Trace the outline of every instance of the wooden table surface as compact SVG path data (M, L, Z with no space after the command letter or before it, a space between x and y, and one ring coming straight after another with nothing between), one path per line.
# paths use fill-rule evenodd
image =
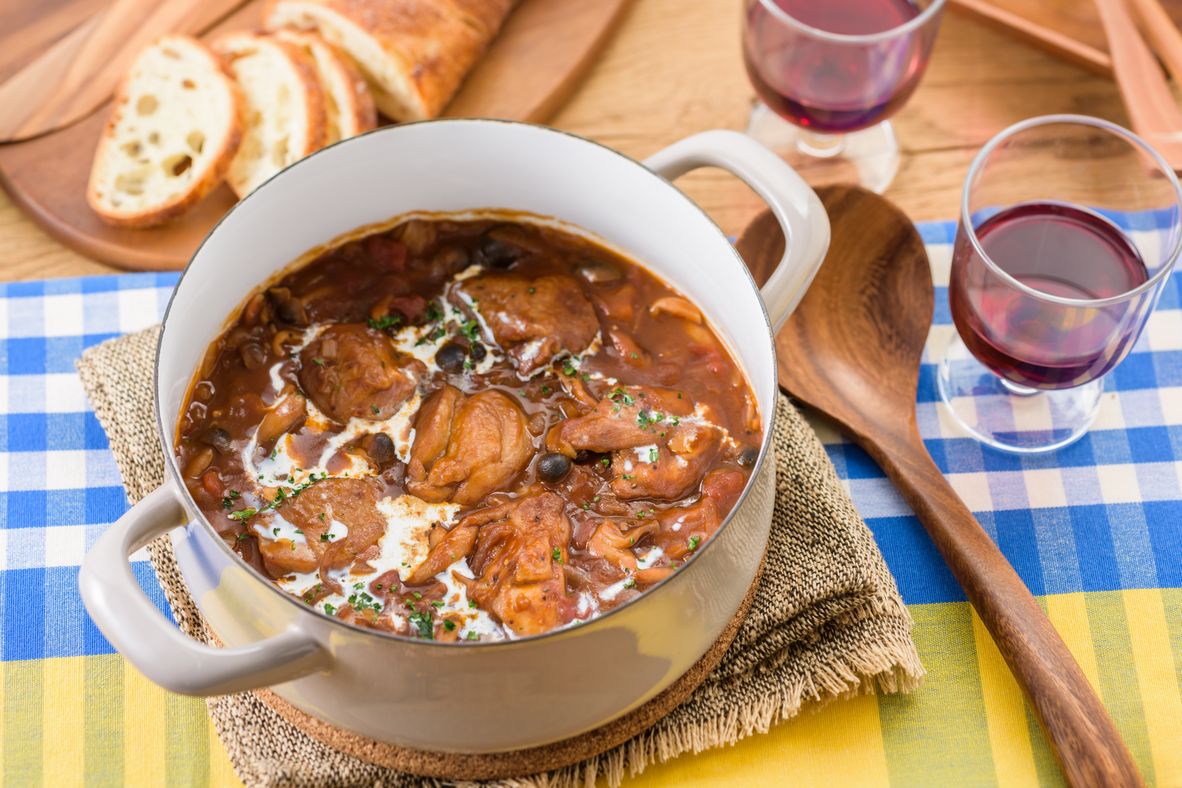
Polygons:
M1022 118L1054 112L1078 112L1128 122L1113 82L1095 76L951 11L947 12L930 67L918 91L894 120L905 159L888 194L916 221L954 218L964 175L973 154L994 132ZM599 140L639 159L690 133L715 127L743 129L753 97L740 56L740 0L636 0L610 45L573 98L552 121L553 125ZM104 273L115 270L74 254L44 234L0 194L0 281ZM761 206L757 197L727 174L707 170L685 177L680 183L729 233L736 234Z

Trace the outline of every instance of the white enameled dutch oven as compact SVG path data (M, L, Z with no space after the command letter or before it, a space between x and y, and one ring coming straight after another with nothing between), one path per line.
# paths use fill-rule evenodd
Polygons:
M131 663L154 682L178 693L210 695L268 686L295 706L334 725L395 745L440 751L489 752L541 745L593 729L635 708L667 687L699 659L732 619L758 571L773 515L774 469L771 444L777 385L773 334L803 295L828 249L829 225L821 202L792 169L749 138L731 131L710 131L686 138L640 163L588 140L542 127L489 120L446 120L386 128L334 145L281 172L232 209L198 249L177 287L165 317L155 370L160 439L165 450L168 480L106 531L83 562L79 581L86 608L103 633ZM181 480L174 453L175 424L187 387L208 346L250 292L287 263L353 229L413 211L471 211L503 209L541 214L589 232L640 261L696 301L731 348L758 398L765 438L751 481L729 519L681 571L653 590L597 619L546 634L502 643L442 644L354 628L288 595L243 563L205 521ZM725 235L700 208L666 180L703 166L722 167L746 181L771 207L788 237L787 253L761 292ZM224 649L206 647L182 635L144 596L130 569L129 556L152 539L170 531L185 581Z

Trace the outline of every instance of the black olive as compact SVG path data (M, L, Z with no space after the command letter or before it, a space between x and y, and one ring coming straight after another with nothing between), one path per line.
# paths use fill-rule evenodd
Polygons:
M563 454L555 452L549 452L541 456L538 461L537 468L538 475L542 480L550 482L558 482L569 473L572 465L571 460Z
M387 434L379 432L368 436L363 442L363 448L370 457L380 468L384 468L392 464L396 458L395 448L392 440Z
M485 236L481 240L477 255L479 262L494 268L508 268L526 253L523 249L489 236Z
M739 465L746 468L750 468L754 466L759 456L759 452L758 448L752 447L748 447L741 452L738 459Z
M487 354L485 347L481 344L477 342L473 342L470 348L470 353L474 361L478 362L485 358Z
M204 443L211 446L224 455L230 453L232 449L230 434L225 430L217 426L213 426L208 429L200 436L200 440Z
M459 373L463 370L465 358L467 354L464 347L454 342L449 342L441 347L437 352L435 356L435 361L438 366L445 371L454 374Z

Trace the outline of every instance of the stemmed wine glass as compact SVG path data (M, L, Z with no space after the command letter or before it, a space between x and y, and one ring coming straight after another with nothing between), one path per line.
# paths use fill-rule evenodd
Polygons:
M750 118L747 133L807 172L822 159L837 165L838 177L855 180L875 192L885 191L897 172L901 156L893 130L887 119L908 100L924 71L936 36L945 0L746 0L743 30L744 56L748 74L759 98Z
M978 439L995 448L1022 453L1048 451L1068 444L1085 434L1099 410L1104 376L1127 355L1143 329L1182 248L1182 191L1171 167L1143 139L1113 123L1085 116L1059 115L1028 119L1001 132L980 151L967 173L949 280L949 302L957 334L938 370L937 387L956 420Z

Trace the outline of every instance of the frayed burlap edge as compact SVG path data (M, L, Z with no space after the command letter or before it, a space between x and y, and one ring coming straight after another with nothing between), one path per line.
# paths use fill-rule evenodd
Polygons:
M869 531L857 515L815 433L783 397L778 405L775 441L779 455L776 516L764 574L748 617L719 666L686 701L672 710L648 730L606 752L550 772L484 784L525 788L562 788L594 785L600 778L613 787L652 764L732 743L799 714L806 704L815 710L834 700L869 692L906 692L918 687L924 672L910 634L912 622ZM296 785L309 784L431 786L454 785L458 781L424 778L375 765L327 747L291 725L254 693L208 698L211 716L239 777L249 785ZM153 409L152 371L158 326L87 350L77 368L99 420L106 431L130 500L135 502L163 482L164 469ZM204 643L215 642L183 583L167 537L148 545L153 565L181 630Z

